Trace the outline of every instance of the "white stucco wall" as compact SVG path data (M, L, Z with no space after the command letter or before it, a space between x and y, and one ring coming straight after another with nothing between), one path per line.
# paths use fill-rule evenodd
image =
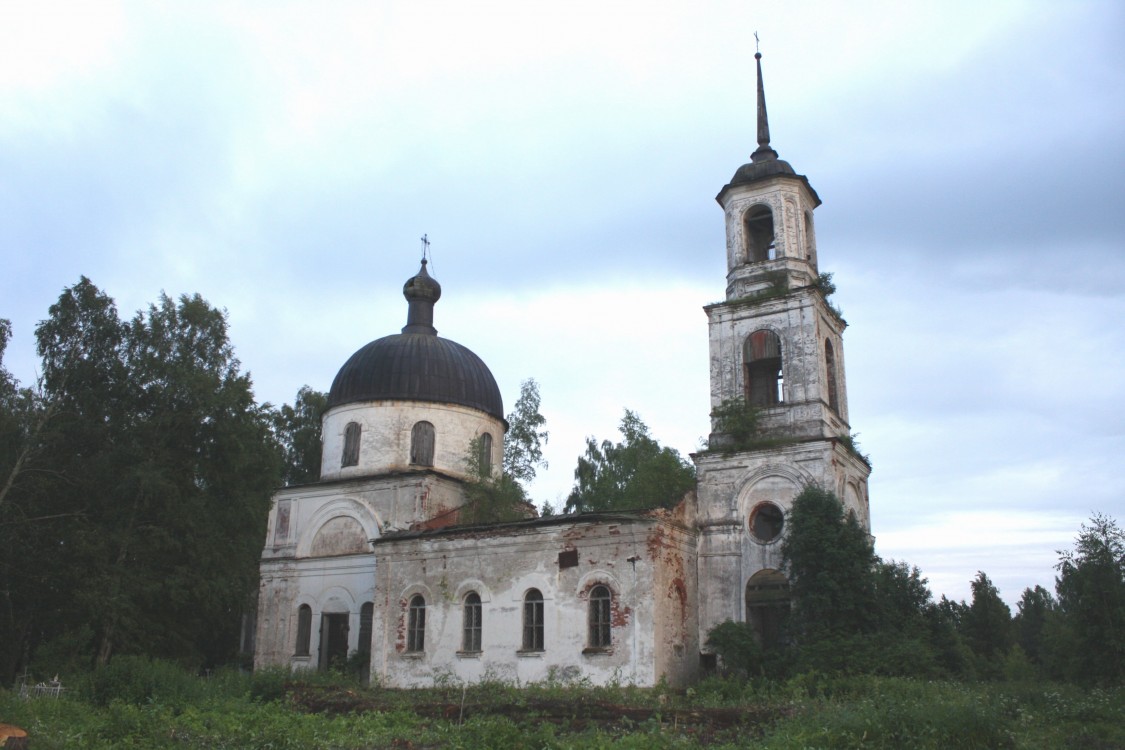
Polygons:
M699 658L693 607L682 604L695 601L695 535L683 527L650 519L581 522L544 521L495 527L486 532L450 531L396 540L385 539L375 546L378 559L372 676L384 685L402 687L425 685L449 678L470 682L493 678L524 683L557 678L585 678L599 685L614 681L652 685L663 675L679 685L692 677ZM613 597L612 647L602 652L588 649L588 593L597 584L609 586ZM544 596L544 650L529 652L522 650L524 596L533 587ZM483 615L482 646L480 653L462 653L463 599L471 590L481 595ZM408 602L417 593L427 601L425 649L417 654L407 651ZM578 566L559 568L559 552L577 549Z
M493 436L492 465L497 472L502 462L505 426L502 421L481 411L458 405L410 401L380 401L345 404L332 408L323 416L321 479L328 480L429 468L410 464L411 434L413 426L420 421L430 422L435 427L435 447L433 468L453 476L465 477L465 461L472 441L487 432ZM361 425L359 460L356 466L341 467L345 427L350 421Z

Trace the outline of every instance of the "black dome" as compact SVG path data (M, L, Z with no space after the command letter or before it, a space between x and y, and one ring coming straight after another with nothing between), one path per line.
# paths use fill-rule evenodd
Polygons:
M357 402L391 400L406 400L458 404L483 411L499 419L504 420L502 399L495 379L483 361L469 349L455 342L431 334L403 333L384 337L369 343L350 357L335 377L328 396L328 407Z
M390 335L371 342L353 354L338 372L329 391L328 407L357 402L403 400L456 404L483 411L504 421L503 404L496 381L483 361L469 349L455 342L438 337L432 324L434 305L441 296L441 286L427 272L427 261L422 259L420 272L405 283L403 293L408 302L408 322L400 334Z

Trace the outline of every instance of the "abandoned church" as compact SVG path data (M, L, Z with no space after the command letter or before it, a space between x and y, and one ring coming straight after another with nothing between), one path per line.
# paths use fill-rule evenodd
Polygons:
M263 553L254 650L256 667L322 668L356 654L367 662L371 678L388 687L421 686L448 679L472 682L488 679L528 682L554 677L647 684L688 684L713 662L704 645L708 631L725 620L747 621L766 639L772 638L789 598L780 552L790 505L805 485L829 487L869 530L868 464L851 449L842 336L846 323L827 301L818 268L813 214L820 200L808 181L771 149L760 59L757 54L757 148L716 196L726 220L726 300L707 306L712 408L742 400L758 410L761 428L786 439L746 445L732 438L714 416L708 450L693 454L698 484L675 508L553 516L482 525L458 522L466 496L465 448L479 444L481 463L499 473L507 428L499 388L486 364L468 348L438 336L433 321L442 288L423 265L406 283L407 326L362 347L342 365L331 386L322 425L322 472L318 482L281 488L274 496Z

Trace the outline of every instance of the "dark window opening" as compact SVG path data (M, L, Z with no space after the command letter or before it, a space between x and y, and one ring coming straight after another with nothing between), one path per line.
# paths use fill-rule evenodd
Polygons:
M530 589L526 594L524 599L523 630L522 651L544 651L544 604L543 597L540 591L536 589Z
M784 525L784 514L778 506L770 502L764 502L757 505L751 512L749 522L751 534L760 542L767 543L776 539L781 535Z
M751 625L760 644L764 647L775 647L783 645L785 637L785 627L790 609L790 597L788 580L779 570L764 569L752 576L746 586L746 621Z
M577 549L571 549L569 550L564 550L558 553L558 565L560 569L564 569L578 566L579 562Z
M309 605L303 604L298 609L297 634L295 652L295 656L309 656L311 643L311 627L312 611Z
M611 594L609 588L603 585L599 585L591 589L589 597L588 628L588 647L596 649L608 649L611 645Z
M407 652L423 652L425 647L425 630L426 606L424 598L420 595L415 595L410 599L408 611L407 646Z
M774 225L772 212L767 206L759 205L750 209L745 216L744 223L747 247L747 262L754 263L774 259L776 255Z
M806 212L804 216L805 244L807 261L815 261L815 246L812 222L812 216L811 212Z
M830 340L825 340L825 360L827 376L827 382L828 400L830 408L834 411L839 411L835 356L833 347Z
M480 454L479 459L481 472L486 476L491 473L492 465L492 458L493 440L491 434L486 432L481 435L480 440Z
M359 456L360 446L361 426L355 422L350 422L345 426L344 437L344 444L341 461L342 467L353 466L357 465Z
M434 427L430 422L420 421L412 427L410 463L425 466L433 466L434 461L435 431Z
M749 336L744 345L745 398L748 404L755 407L766 407L776 405L783 402L782 360L780 339L773 331L759 330Z
M476 592L471 592L464 597L463 608L463 624L462 651L469 652L479 652L482 648L482 604L480 596Z

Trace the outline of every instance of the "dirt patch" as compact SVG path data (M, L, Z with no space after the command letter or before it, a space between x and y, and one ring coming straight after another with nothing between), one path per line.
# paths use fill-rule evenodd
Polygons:
M638 725L659 726L662 731L671 731L692 737L701 744L729 742L733 736L760 736L767 726L794 713L792 709L749 705L732 708L683 707L674 705L656 707L631 705L615 702L575 698L545 699L531 698L514 702L485 702L468 695L463 703L458 691L423 691L419 696L413 691L381 690L356 690L293 685L288 697L297 710L331 715L370 712L409 711L422 718L460 723L479 716L503 716L517 724L530 723L537 725L548 722L558 726L560 733L577 733L595 729L612 734L633 731Z

